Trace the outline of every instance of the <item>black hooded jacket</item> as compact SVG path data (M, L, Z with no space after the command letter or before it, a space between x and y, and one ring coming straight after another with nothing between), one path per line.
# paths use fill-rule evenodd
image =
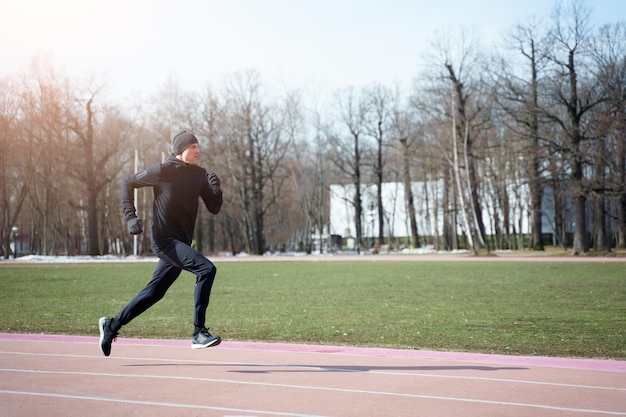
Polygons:
M172 153L165 162L153 165L142 171L128 177L121 182L121 195L123 215L126 221L136 217L136 211L134 203L134 189L147 186L152 186L154 194L152 230L151 238L154 246L164 247L173 239L179 240L189 245L192 241L198 209L198 201L200 196L209 211L214 214L219 213L223 201L221 189L214 189L207 181L207 171L203 168L196 165L190 165L178 159Z

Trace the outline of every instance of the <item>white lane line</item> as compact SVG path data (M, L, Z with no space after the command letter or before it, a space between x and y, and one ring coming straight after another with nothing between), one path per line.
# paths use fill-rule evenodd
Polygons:
M61 371L48 371L21 369L12 369L0 368L0 372L66 375L72 375L123 378L133 378L179 380L209 382L245 385L262 386L276 388L282 388L312 390L347 393L387 396L460 402L484 404L514 407L520 407L586 413L613 415L621 415L626 416L626 411L614 411L561 407L539 404L476 399L459 397L426 395L355 389L285 384L209 378L173 376L148 375L87 372Z
M38 392L22 391L0 390L0 395L15 395L34 396L58 398L65 399L82 400L97 401L130 404L149 406L154 406L211 410L231 412L245 413L269 415L297 417L325 417L315 415L303 414L284 412L280 412L246 409L231 408L191 404L185 404L165 402L144 401L121 399L102 397L57 394Z
M246 366L264 368L274 368L317 369L330 372L364 373L380 375L397 376L408 376L428 378L435 378L484 381L491 382L514 383L533 385L600 390L613 391L626 391L626 387L612 387L592 385L571 384L554 382L550 382L503 378L497 378L474 376L450 375L408 372L396 372L358 369L353 369L350 367L341 367L317 365L302 365L284 364L233 362L191 360L166 358L126 357L110 357L105 360L121 360L186 363L195 364L211 364L225 366ZM63 357L78 358L94 358L103 359L101 355L56 354L4 351L0 351L0 354L5 354L35 356ZM360 367L367 368L367 365L355 365L355 367ZM422 367L427 367L430 365L425 365Z

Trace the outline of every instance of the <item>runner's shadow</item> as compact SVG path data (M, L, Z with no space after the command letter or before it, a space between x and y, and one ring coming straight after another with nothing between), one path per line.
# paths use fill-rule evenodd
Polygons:
M122 366L135 367L197 367L201 366L206 367L220 367L243 368L241 369L230 369L225 372L255 374L317 372L353 372L358 373L392 371L420 371L424 372L441 371L462 371L462 370L491 372L509 370L528 370L528 368L520 367L506 367L459 365L455 366L363 366L358 365L342 366L308 365L286 364L265 364L211 363L158 363L156 364L128 364Z
M476 371L485 371L490 372L508 370L526 370L529 368L517 367L502 367L480 366L344 366L321 366L299 365L273 365L272 368L282 368L286 367L289 369L264 369L232 370L227 372L240 373L273 373L306 372L344 372L348 373L352 372L357 373L396 371L431 372L434 371L459 371L463 370ZM268 367L265 365L261 365L263 368Z

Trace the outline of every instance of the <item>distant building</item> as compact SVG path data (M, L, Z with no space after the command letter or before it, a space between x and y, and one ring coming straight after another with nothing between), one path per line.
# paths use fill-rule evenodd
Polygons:
M412 187L419 236L443 236L443 181L432 181L430 182L413 182ZM403 183L387 182L382 184L382 195L384 211L384 237L405 238L411 236ZM336 184L330 186L330 221L329 234L350 238L355 236L353 198L355 189L353 185L342 185ZM528 184L511 184L507 193L509 201L509 218L511 224L507 225L509 231L524 234L530 234L530 203ZM378 210L375 184L362 185L363 210L362 227L363 239L378 237ZM487 192L483 197L483 218L487 235L493 235L496 228L495 219L499 222L500 230L506 229L502 222L505 217L494 193ZM551 188L545 188L543 201L542 230L543 234L554 234L554 198ZM566 232L573 233L573 219L570 205L568 201L564 212ZM461 234L462 223L460 217L457 222L459 228L457 232ZM488 191L493 189L487 186Z

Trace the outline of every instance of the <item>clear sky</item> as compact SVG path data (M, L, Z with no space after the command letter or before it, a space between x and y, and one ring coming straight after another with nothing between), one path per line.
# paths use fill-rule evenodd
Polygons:
M201 88L208 84L220 84L223 75L242 70L255 69L268 81L317 90L380 82L385 84L409 82L419 70L423 53L438 30L454 28L476 29L489 44L503 31L524 18L534 15L548 19L554 3L550 0L193 0L0 0L0 76L13 75L25 69L33 56L42 55L55 66L71 76L86 77L92 74L105 80L111 94L120 98L156 92L171 76L184 88ZM626 0L588 0L595 23L602 24L626 19Z

